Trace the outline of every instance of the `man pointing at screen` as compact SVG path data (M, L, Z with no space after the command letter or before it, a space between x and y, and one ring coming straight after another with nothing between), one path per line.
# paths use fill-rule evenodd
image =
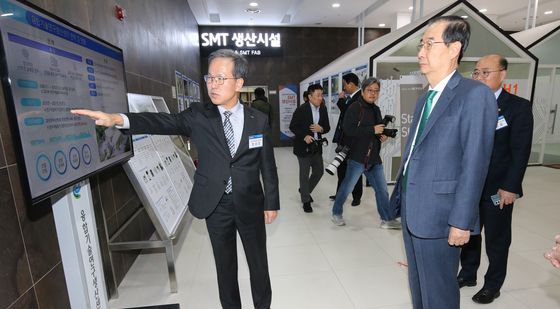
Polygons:
M199 154L199 165L194 177L194 184L189 202L189 209L196 218L205 218L213 250L217 272L220 300L223 308L241 309L241 303L238 283L236 234L240 235L249 267L252 295L255 308L262 309L270 308L272 297L267 260L265 223L272 223L276 217L279 206L278 178L272 144L269 135L269 128L266 115L240 103L239 94L247 74L248 64L244 57L230 50L217 50L210 55L208 73L205 77L208 94L213 103L194 103L186 110L178 114L147 113L110 114L99 111L72 110L73 114L90 117L95 120L96 125L121 128L130 134L188 135L197 147Z

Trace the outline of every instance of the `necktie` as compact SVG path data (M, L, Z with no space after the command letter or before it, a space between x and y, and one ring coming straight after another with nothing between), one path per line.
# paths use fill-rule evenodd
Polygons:
M425 125L427 122L432 109L433 98L434 98L437 93L437 91L433 90L429 90L426 99L425 105L422 114L420 122L418 128L416 136L416 142L420 138L423 132Z
M427 95L426 100L419 125L417 131L416 138L413 145L413 150L416 143L420 138L423 132L425 125L427 122L432 109L433 104L433 100L438 91L433 90L429 90ZM406 190L407 182L407 176L408 174L406 169L401 182L402 191Z
M230 120L230 116L232 115L232 111L226 111L225 110L224 115L225 118L223 123L224 131L229 150L230 150L230 154L232 158L235 154L235 144L233 127ZM232 192L232 181L231 177L230 177L226 186L225 193L229 194L230 193Z

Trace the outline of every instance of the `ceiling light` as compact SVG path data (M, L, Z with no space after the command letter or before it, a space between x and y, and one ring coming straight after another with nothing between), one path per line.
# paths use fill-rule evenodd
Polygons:
M262 12L261 11L260 9L252 8L247 8L245 11L245 12L254 14L258 14Z
M377 26L381 27L385 27L387 25L383 23L382 23Z
M258 5L258 3L256 2L253 2L249 3L249 6L253 7L257 7Z
M411 11L415 8L412 6L411 6L407 9Z
M469 17L466 15L462 15L461 18L466 19Z
M479 12L483 13L487 12L487 9L483 8L484 9L480 9Z
M3 17L13 16L15 14L11 13L3 13L5 14L1 14L0 16Z
M547 15L554 13L552 12L554 11L545 11L544 14Z
M339 8L340 6L340 4L338 3L333 3L332 6L334 8Z

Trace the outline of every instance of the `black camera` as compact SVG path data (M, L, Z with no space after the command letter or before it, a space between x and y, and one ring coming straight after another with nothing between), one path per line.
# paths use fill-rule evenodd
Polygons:
M326 146L328 145L328 141L327 139L323 137L323 138L317 140L315 139L309 144L308 145L308 152L309 154L313 154L317 153L321 151L323 145Z
M337 154L333 160L325 169L325 171L331 175L334 175L337 169L340 165L346 158L347 155L350 150L350 147L345 145L339 144L335 150Z
M395 138L398 131L398 129L389 129L385 128L381 134L393 138ZM385 115L381 122L381 124L385 125L386 126L394 122L395 118L395 116L391 115Z

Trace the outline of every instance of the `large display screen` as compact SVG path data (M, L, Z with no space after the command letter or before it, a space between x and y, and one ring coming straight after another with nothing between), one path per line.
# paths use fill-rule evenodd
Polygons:
M21 167L23 187L30 202L35 203L102 169L132 157L131 137L122 135L118 129L97 127L92 120L70 114L69 110L75 108L85 108L110 112L127 112L128 108L122 50L28 3L10 0L0 0L0 24L2 68L2 84L14 134L14 143L18 153L18 163Z

